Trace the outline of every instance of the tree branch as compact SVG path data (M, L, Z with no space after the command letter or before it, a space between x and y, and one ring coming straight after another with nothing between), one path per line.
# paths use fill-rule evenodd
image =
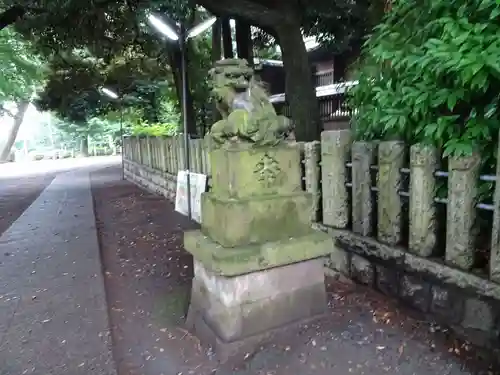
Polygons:
M31 12L38 15L50 12L48 9L35 7L25 6L19 5L15 5L0 13L0 30L1 30L8 26L17 22L26 17L27 14ZM103 1L93 5L97 8L101 8L113 3L117 0L103 0Z
M1 107L0 105L0 114L2 113L6 113L8 115L13 118L17 115L10 110L6 108L2 105Z
M232 0L199 0L198 3L214 14L221 16L236 16L248 20L253 25L265 27L273 27L276 23L289 22L290 20L289 13L280 11L278 8L270 8L250 0L240 0L236 1Z

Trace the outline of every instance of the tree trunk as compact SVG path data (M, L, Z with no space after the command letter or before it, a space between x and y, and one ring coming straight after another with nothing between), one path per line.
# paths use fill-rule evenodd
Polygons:
M174 81L176 89L177 97L179 101L179 107L181 111L182 116L184 116L182 109L182 83L181 60L181 55L179 49L176 48L175 50L169 51L168 55L169 63L171 67ZM194 106L193 98L190 90L187 90L187 95L186 99L187 105L187 114L188 134L193 135L197 134L196 120ZM188 87L190 87L189 82L189 66L186 72L186 78L188 82ZM189 47L190 43L188 42L186 48L189 55ZM184 128L183 130L181 126L181 131L184 132Z
M250 24L243 20L239 19L236 22L236 45L238 58L245 59L249 62L250 66L253 66L253 49Z
M223 48L224 58L234 58L233 48L232 41L232 34L231 32L230 21L228 17L226 17L222 19L222 36Z
M145 116L146 121L150 123L156 123L160 122L160 102L158 99L158 94L156 90L151 92L147 94L147 96L149 100L150 106L148 110L146 111Z
M89 155L89 149L88 138L89 137L85 136L81 138L80 143L80 152L81 156L86 157L90 156Z
M211 57L212 63L214 63L222 58L222 37L221 20L219 17L216 22L214 24L212 28L212 46Z
M212 51L211 56L212 66L218 61L222 58L222 25L221 20L219 17L212 29ZM212 121L213 124L221 119L220 114L216 108L215 101L212 100L210 106Z
M1 150L0 155L0 163L4 163L9 161L12 147L13 146L20 128L23 122L26 113L29 107L30 101L22 101L17 104L17 113L13 116L14 122L8 134L6 142Z
M276 25L275 29L277 33L282 53L285 73L285 92L287 101L290 107L292 117L295 127L295 136L297 141L308 141L319 140L322 127L319 114L319 109L314 85L307 53L300 28L300 23L283 23Z

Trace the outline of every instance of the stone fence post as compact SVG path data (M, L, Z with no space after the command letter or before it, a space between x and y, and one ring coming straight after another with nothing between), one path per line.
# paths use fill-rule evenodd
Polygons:
M172 174L172 173L176 173L177 167L177 152L175 140L175 136L172 136L168 138L167 149L167 157L169 161L168 166L168 172Z
M438 153L435 147L418 144L414 144L410 150L410 205L409 222L410 226L409 233L409 251L420 256L427 257L432 255L435 249L436 243L436 209L434 200L436 191L436 182L434 174L438 167Z
M127 137L124 142L126 145L126 150L125 157L129 160L134 160L135 162L135 145L134 138L132 137Z
M304 144L304 156L305 178L306 191L312 194L313 198L313 205L312 209L311 222L318 222L321 220L320 215L321 193L320 177L321 173L320 165L321 149L321 143L317 141L309 142Z
M402 224L401 216L402 208L401 201L399 193L401 181L401 171L404 161L404 143L401 141L384 141L379 144L378 155L378 173L377 177L378 199L378 240L389 245L396 245L401 242Z
M151 167L154 169L158 169L157 160L158 160L157 155L158 146L158 141L159 137L151 137L150 140L151 161Z
M155 169L159 170L161 169L159 161L160 160L159 156L160 146L159 148L161 137L156 136L151 139L152 140L151 144L152 156L152 167Z
M147 136L146 139L146 148L147 162L147 166L152 167L152 153L151 140L149 136Z
M373 162L375 148L373 143L369 142L354 142L352 146L352 226L353 232L367 237L373 233L372 211L373 207L371 187L372 183L371 178L371 166Z
M159 162L162 172L166 172L168 169L167 148L168 137L162 136L159 139L158 147L159 149Z
M139 146L137 137L130 137L129 139L132 145L132 161L137 162L139 161L139 150L138 148Z
M491 246L490 265L490 279L495 282L500 283L500 131L499 134L499 139L497 154L496 179L495 187L494 200L493 202L494 206L494 211Z
M185 146L184 140L184 137L181 133L180 135L176 136L176 145L179 163L178 169L175 173L176 177L179 170L186 170Z
M473 228L475 223L476 213L477 180L479 171L480 161L480 156L476 153L471 156L465 157L450 157L449 162L448 193L447 216L446 251L445 257L447 263L464 270L470 270L474 262L474 237Z
M153 146L154 148L154 164L155 168L159 170L163 170L162 153L163 138L162 136L158 136L156 137L155 137Z
M138 136L139 152L139 158L138 163L144 165L145 163L146 158L145 153L146 153L145 146L145 139L142 137Z
M189 142L189 148L190 172L197 172L196 159L196 139L190 139Z
M197 173L203 174L204 170L203 161L203 140L201 139L196 139L196 150L195 157L196 163Z
M323 208L323 224L336 228L344 228L348 225L349 219L348 194L345 184L346 182L346 164L348 160L351 139L350 134L350 130L336 130L332 131L323 131L321 135L321 165Z
M177 164L177 151L175 139L175 136L172 136L168 138L167 149L167 153L169 161L169 168L168 172L170 173L174 173L174 169L176 172L177 167L176 162Z
M123 157L123 158L131 160L130 159L129 152L130 146L129 139L125 137L124 136L123 141L121 146L121 150Z

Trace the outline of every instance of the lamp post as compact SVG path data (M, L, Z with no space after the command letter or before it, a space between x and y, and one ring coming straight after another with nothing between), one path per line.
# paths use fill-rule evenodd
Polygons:
M182 23L179 27L170 25L160 18L150 13L147 17L150 24L159 32L174 42L178 42L181 54L181 70L182 92L182 101L183 123L185 149L185 153L187 180L187 203L188 217L191 221L191 204L190 165L189 138L187 116L187 94L188 90L187 83L187 64L186 45L187 40L195 37L201 34L210 28L216 22L216 17L212 17L196 25L187 31Z
M125 180L124 169L124 147L123 124L123 104L121 99L118 94L111 90L105 87L101 87L100 90L103 94L110 98L114 100L117 100L119 104L120 118L120 128L121 150L121 154L122 174L122 180Z

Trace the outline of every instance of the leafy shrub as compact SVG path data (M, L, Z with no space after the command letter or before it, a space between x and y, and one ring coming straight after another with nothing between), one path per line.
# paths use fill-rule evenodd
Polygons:
M351 90L350 105L358 110L355 119L357 139L402 139L411 144L421 142L435 145L443 151L443 155L469 155L475 150L481 150L484 166L491 168L496 157L495 147L499 125L500 65L500 6L496 0L426 0L420 1L394 0L390 11L365 44L364 54L359 73L359 85Z
M137 136L174 136L177 132L178 125L174 124L152 124L150 125L147 124L143 125L137 125L132 128L132 135Z

